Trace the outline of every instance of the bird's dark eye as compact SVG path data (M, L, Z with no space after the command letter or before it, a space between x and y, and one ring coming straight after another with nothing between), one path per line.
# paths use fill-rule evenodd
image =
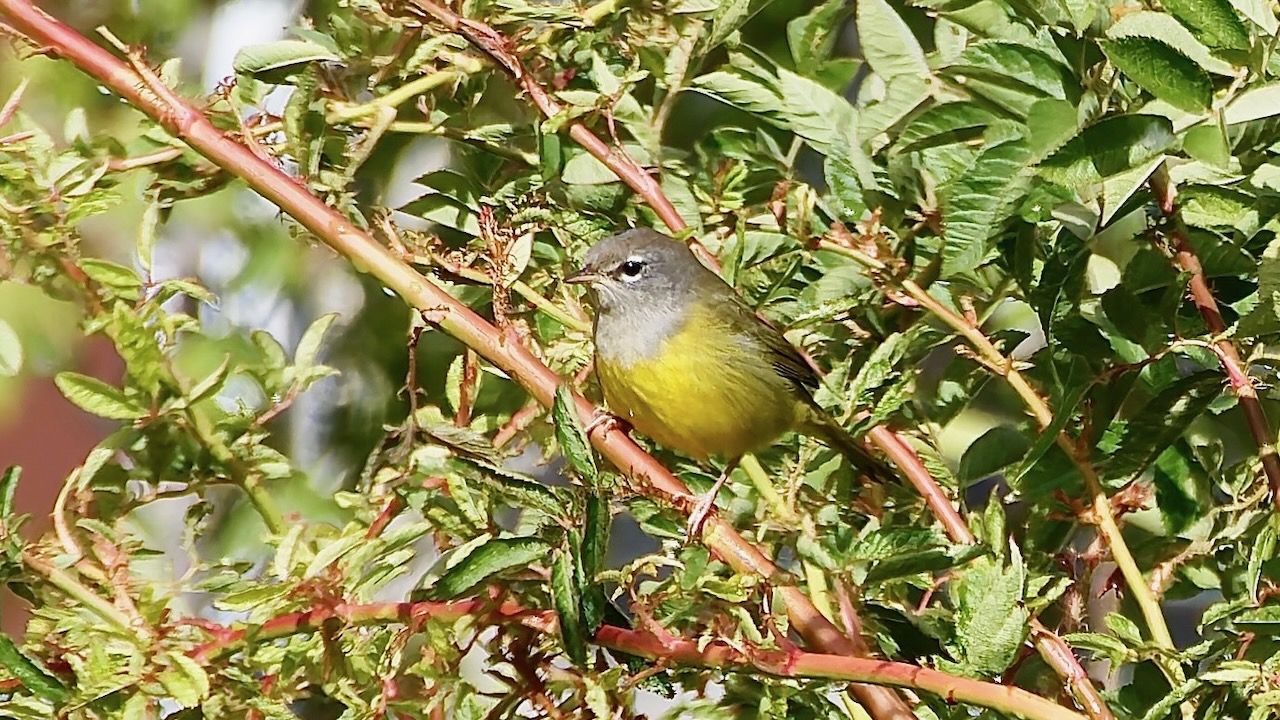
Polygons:
M622 263L619 268L622 276L626 278L635 278L639 276L644 265L642 261L635 259L630 259Z

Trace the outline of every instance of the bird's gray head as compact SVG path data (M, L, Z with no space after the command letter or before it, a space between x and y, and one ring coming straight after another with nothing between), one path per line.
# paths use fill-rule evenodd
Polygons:
M679 311L700 282L706 281L708 277L720 281L696 259L684 244L651 229L633 229L600 241L587 252L583 267L565 280L569 282L589 284L592 291L589 297L598 314L619 312L645 315L667 311Z

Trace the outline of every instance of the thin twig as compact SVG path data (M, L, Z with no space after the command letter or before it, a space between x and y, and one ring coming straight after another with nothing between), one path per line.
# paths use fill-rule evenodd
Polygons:
M1261 464L1271 490L1273 506L1280 512L1280 457L1277 453L1275 433L1271 430L1255 387L1236 348L1227 335L1227 326L1209 286L1201 264L1189 240L1189 236L1177 205L1177 188L1170 178L1167 165L1163 163L1151 176L1149 184L1168 223L1168 235L1173 241L1173 262L1182 271L1190 274L1189 287L1190 296L1206 325L1215 351L1244 414L1249 431L1258 449Z
M512 77L544 116L551 118L563 113L563 108L525 69L519 57L512 51L510 40L487 25L461 16L447 8L427 0L409 0L412 5L459 34L488 55ZM579 120L575 119L565 123L569 135L620 178L648 203L668 227L675 233L685 229L686 224L662 191L658 182L621 149L612 149Z

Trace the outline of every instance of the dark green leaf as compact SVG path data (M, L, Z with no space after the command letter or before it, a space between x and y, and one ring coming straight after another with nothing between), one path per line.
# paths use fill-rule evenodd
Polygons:
M1118 479L1130 478L1142 472L1156 457L1173 443L1223 390L1223 377L1215 370L1200 372L1177 381L1161 391L1136 413L1114 427L1119 437L1118 445L1103 465L1107 477Z
M1005 425L997 425L987 431L971 444L963 455L958 472L959 480L970 483L990 475L1020 459L1032 445L1023 433L1016 429Z
M1112 63L1141 87L1161 99L1180 109L1190 112L1201 112L1208 110L1212 97L1212 85L1207 73L1186 55L1158 40L1142 37L1127 37L1101 41L1102 48Z
M1175 140L1172 123L1166 118L1153 115L1122 115L1110 117L1086 129L1056 152L1040 163L1040 174L1051 181L1071 187L1078 187L1096 184L1107 178L1140 165L1171 147Z
M605 569L612 521L608 499L599 492L588 492L586 500L586 512L581 547L577 555L581 568L581 581L583 588L583 608L584 622L589 633L594 633L604 617L608 600L603 588L596 578L599 573Z
M537 561L545 561L553 548L545 541L532 537L514 537L510 538L489 538L472 547L460 557L447 556L441 560L447 565L445 571L425 590L424 597L430 600L451 600L465 595L481 584L508 570L524 568Z
M587 633L583 618L582 603L582 589L578 582L574 557L568 550L562 548L556 551L552 567L551 588L558 619L558 624L566 653L574 664L580 667L585 666L587 661Z
M591 445L577 411L577 406L572 389L568 384L562 384L557 390L552 410L552 414L557 440L560 446L561 452L577 474L589 483L594 481L598 474L598 470Z
M71 693L63 683L24 653L16 645L7 635L0 634L0 664L30 692L58 706L70 699Z
M1248 49L1250 45L1250 36L1242 20L1230 3L1226 0L1162 0L1161 5L1197 36L1199 40L1210 47L1240 50Z
M1197 481L1197 472L1178 447L1167 447L1156 459L1153 465L1153 483L1156 493L1156 503L1167 528L1171 533L1182 533L1193 525L1202 515L1208 504L1208 488L1202 488L1203 483Z
M980 545L953 545L897 554L872 563L865 580L866 583L883 583L894 579L926 573L938 573L960 566L983 554L985 550Z

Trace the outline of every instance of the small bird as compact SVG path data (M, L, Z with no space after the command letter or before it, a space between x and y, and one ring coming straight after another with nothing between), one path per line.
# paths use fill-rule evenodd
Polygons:
M565 281L589 285L588 300L594 311L595 372L610 412L659 444L702 461L717 455L730 464L691 515L688 535L696 537L718 493L742 455L765 449L790 429L816 437L866 471L884 467L814 402L812 391L820 382L815 372L777 329L763 321L732 287L698 261L684 244L651 229L633 229L600 241L587 252L583 267Z

